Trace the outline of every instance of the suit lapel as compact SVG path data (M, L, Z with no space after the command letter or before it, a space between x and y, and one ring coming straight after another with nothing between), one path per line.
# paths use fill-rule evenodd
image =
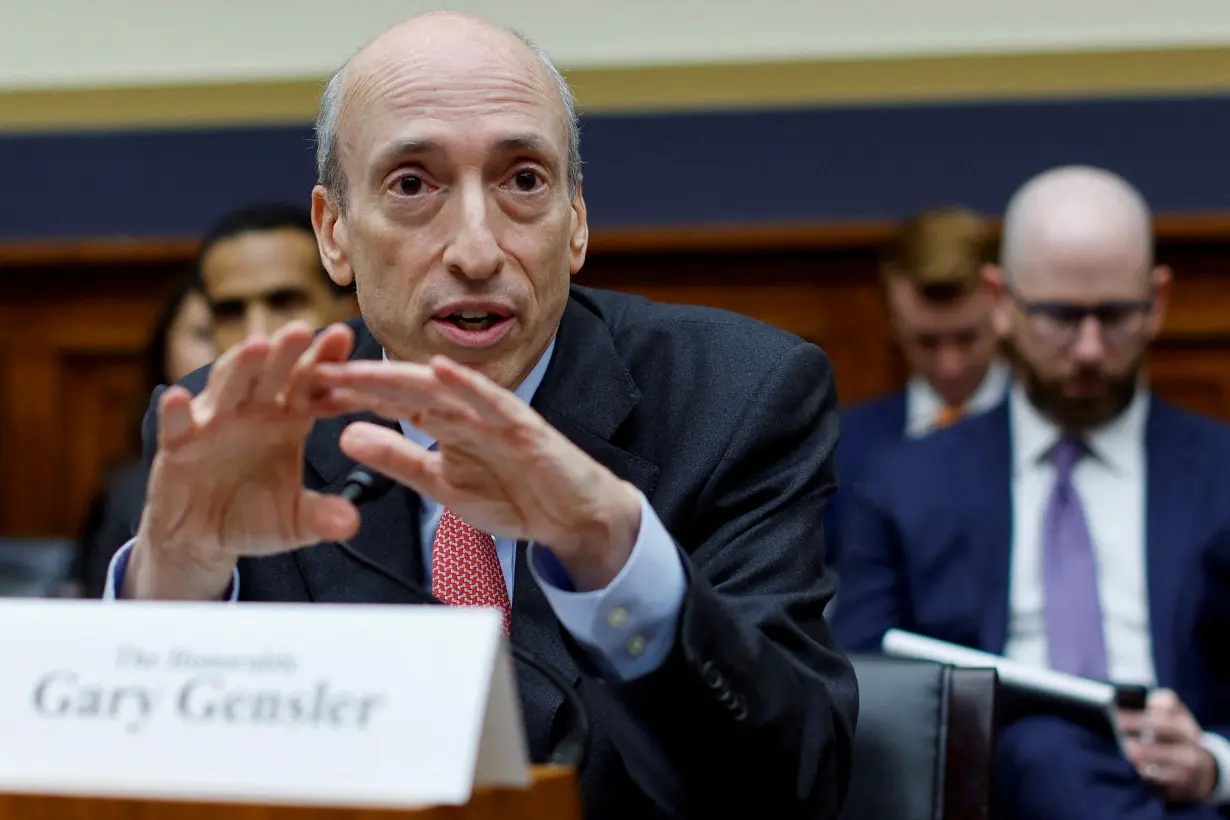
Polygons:
M1009 605L1012 538L1012 450L1009 406L1006 402L987 414L984 424L979 424L981 440L969 442L972 452L976 453L978 462L974 469L965 471L967 497L972 500L968 507L972 514L972 539L968 546L980 570L979 577L985 579L983 613L979 625L980 649L997 654L1002 653L1006 643Z
M650 496L658 476L657 468L611 443L612 437L637 404L639 391L616 351L607 325L575 299L570 299L559 329L554 356L531 405L549 422L594 459ZM531 572L524 543L518 546L515 574L511 639L570 680L579 681L579 669L568 650L561 627ZM519 674L531 751L540 760L553 745L563 727L555 727L562 697L535 673L522 669Z
M1200 478L1209 474L1203 463L1208 456L1186 436L1183 417L1161 401L1151 399L1146 431L1146 519L1145 524L1146 576L1150 629L1156 677L1159 686L1174 687L1177 669L1175 650L1178 641L1190 639L1190 633L1182 628L1190 607L1184 605L1184 593L1180 588L1182 567L1189 565L1182 554L1199 546L1192 531L1192 522L1198 519L1201 497Z
M358 551L420 584L423 580L423 567L418 520L419 500L417 494L401 485L396 485L387 494L362 506L360 531L349 542ZM396 585L357 565L333 544L321 544L293 553L312 600L317 602L390 603L409 600L407 594ZM367 421L398 429L397 423L366 413L346 415L318 421L306 440L305 453L309 475L305 476L308 486L320 487L322 492L338 492L349 472L358 465L341 451L339 441L342 431L354 421ZM362 323L356 325L356 347L351 359L381 359L382 347Z

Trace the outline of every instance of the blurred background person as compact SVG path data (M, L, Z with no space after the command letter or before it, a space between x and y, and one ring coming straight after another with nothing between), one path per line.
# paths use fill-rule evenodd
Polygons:
M293 320L303 320L317 328L358 315L353 289L336 286L323 268L308 210L284 203L256 203L244 205L222 216L206 233L199 253L198 270L213 316L214 340L220 354L249 336L270 335Z
M1214 820L1230 810L1230 547L1230 426L1174 407L1150 393L1143 370L1147 347L1162 329L1172 272L1154 261L1152 216L1141 194L1117 175L1094 168L1066 167L1040 174L1020 189L1007 206L1000 266L987 279L997 295L996 322L1014 361L1014 385L1001 408L944 431L881 452L850 496L842 569L842 598L832 623L841 644L848 651L878 651L886 630L898 628L1081 677L1151 687L1146 710L1119 716L1126 739L1126 760L1114 737L1050 714L1028 714L1009 723L1000 733L996 782L1006 820L1157 820L1174 817Z
M983 280L984 270L996 260L996 238L990 222L964 207L945 207L921 211L904 221L882 251L879 263L882 290L894 335L912 376L905 387L886 396L853 406L843 412L841 437L836 456L839 487L829 503L826 515L826 561L833 566L840 562L843 498L860 477L871 456L882 447L953 424L962 418L990 410L1002 401L1008 381L1008 368L999 355L998 339L991 320L992 298Z
M150 395L157 386L176 382L193 371L213 361L215 354L210 310L196 275L186 275L174 284L156 320L145 355L143 400L134 405L130 449L137 454L141 449L141 423ZM130 537L128 521L135 513L138 517L144 502L146 470L140 457L115 469L108 470L87 513L72 576L78 590L87 597L101 597L108 564L116 549Z

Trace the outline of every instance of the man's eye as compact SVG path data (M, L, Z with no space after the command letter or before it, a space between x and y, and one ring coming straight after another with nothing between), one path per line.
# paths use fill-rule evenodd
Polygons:
M242 318L246 310L245 304L239 300L225 300L212 303L211 310L213 320L217 322L232 321L238 320Z
M540 179L538 174L531 170L524 170L517 173L514 178L514 184L518 190L527 192L535 190L540 184Z
M422 179L415 175L406 175L399 178L394 185L399 194L410 196L415 196L423 192L424 184Z

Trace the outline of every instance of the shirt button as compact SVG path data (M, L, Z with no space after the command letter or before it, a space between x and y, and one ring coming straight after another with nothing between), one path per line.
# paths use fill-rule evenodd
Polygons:
M629 613L626 607L619 606L610 610L607 617L608 625L614 628L620 628L625 626L629 619Z
M647 646L647 642L642 635L634 635L626 642L626 648L629 654L634 657L640 657L646 650Z

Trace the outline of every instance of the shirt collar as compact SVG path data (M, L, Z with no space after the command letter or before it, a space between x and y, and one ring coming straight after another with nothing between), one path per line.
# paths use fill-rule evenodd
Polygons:
M1147 389L1139 387L1125 410L1105 424L1086 433L1083 438L1092 455L1118 473L1133 469L1132 454L1142 452L1150 395ZM1013 385L1009 398L1015 472L1031 468L1046 457L1063 434L1059 427L1039 412L1028 399L1024 387L1018 382Z
M907 384L907 434L920 435L931 430L937 416L945 403L927 381L919 376L913 376ZM1009 368L1005 362L997 360L992 362L979 386L965 405L965 416L971 416L985 412L995 407L1003 399L1009 378Z
M514 390L514 395L526 404L530 404L542 382L552 357L555 346L555 338L551 342L534 367L526 377ZM432 448L436 444L434 437L415 427L406 420L399 420L399 424L404 434L412 441L428 449ZM388 362L387 352L382 349L382 358Z

